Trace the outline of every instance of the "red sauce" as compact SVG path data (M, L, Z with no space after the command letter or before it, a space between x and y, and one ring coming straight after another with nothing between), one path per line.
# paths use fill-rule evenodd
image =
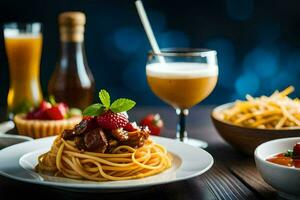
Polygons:
M267 159L266 160L273 163L285 166L290 167L300 168L300 159L295 159L291 157L287 156L285 156L285 153L282 153L278 154Z

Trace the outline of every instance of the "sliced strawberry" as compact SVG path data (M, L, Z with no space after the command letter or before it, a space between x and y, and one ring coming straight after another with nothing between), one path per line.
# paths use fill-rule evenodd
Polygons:
M125 127L124 126L124 130L129 131L127 132L132 132L137 130L140 128L138 128L136 123L134 122L130 123L127 123Z
M27 113L26 118L27 119L36 119L43 120L48 119L48 117L45 111L46 110L35 109L34 111Z
M48 102L44 100L42 100L39 106L39 110L43 110L43 111L48 109L52 107L52 105Z
M163 121L161 119L159 114L150 114L148 115L139 122L140 126L148 126L148 128L149 128L151 132L150 134L153 135L160 135L161 130L163 127Z
M65 118L67 112L66 107L62 104L58 104L54 106L53 106L50 108L46 110L47 115L51 118L50 119L56 120L60 120L64 119L64 116Z
M114 112L110 111L111 110L107 111L101 115L97 117L97 121L100 127L103 127L101 128L112 130L120 128L124 128L128 123L129 122L127 117L124 114L120 113L113 113Z

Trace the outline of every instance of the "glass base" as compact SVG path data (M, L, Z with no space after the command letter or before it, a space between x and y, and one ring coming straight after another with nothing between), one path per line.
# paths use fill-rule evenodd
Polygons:
M184 141L183 142L192 146L205 149L206 148L208 147L208 143L204 141L196 139L190 138L184 138ZM177 140L179 140L178 137Z

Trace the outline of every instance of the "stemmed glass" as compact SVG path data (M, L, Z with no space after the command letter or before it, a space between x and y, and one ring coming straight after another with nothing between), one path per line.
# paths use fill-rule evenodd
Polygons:
M149 52L146 68L147 81L153 93L165 102L175 108L179 119L177 126L176 138L185 143L195 146L204 148L207 147L207 143L200 140L188 138L186 127L186 117L188 114L190 108L204 100L213 90L217 82L218 76L218 68L216 52L217 51L205 49L179 48L175 48L171 49L162 49L160 53Z

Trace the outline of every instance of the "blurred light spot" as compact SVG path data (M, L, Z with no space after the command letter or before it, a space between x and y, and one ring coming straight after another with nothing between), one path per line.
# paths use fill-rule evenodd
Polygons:
M169 32L165 32L158 35L157 38L159 44L161 48L178 47L189 47L190 43L190 41L188 37L184 32L178 31L167 31Z
M148 14L149 19L154 32L159 32L163 31L166 27L166 18L164 14L158 11L150 11Z
M250 72L242 74L236 81L235 84L235 88L238 94L239 95L243 97L247 94L249 94L254 95L258 90L260 85L260 81L257 75L253 73Z
M228 14L231 19L241 21L249 19L253 14L253 10L254 4L253 0L226 0L226 7Z
M232 82L235 76L234 70L233 70L235 63L235 51L234 46L230 40L221 38L216 38L218 39L213 39L208 41L205 45L205 47L209 48L217 51L217 57L219 65L219 81L218 81L220 85L230 89L231 88L233 87Z
M297 85L299 85L300 83L299 77L294 73L290 73L289 71L283 70L276 74L276 78L272 79L271 84L274 89L280 90L284 89L290 85L292 85L296 87L296 91L297 89Z
M259 41L265 43L269 42L273 42L280 37L280 26L279 24L272 21L264 21L260 23L259 22L256 32L257 32L257 36Z
M276 50L277 49L267 49L259 47L258 47L254 49L254 50L247 54L243 62L243 67L246 71L250 71L254 70L259 77L264 78L270 77L276 74L276 73L278 69L279 61L278 54Z
M145 90L148 87L146 78L145 67L145 62L134 61L134 63L128 66L127 65L123 71L122 78L122 80L124 85L130 90L135 91L133 92L141 91Z
M300 52L299 50L295 52L291 53L290 51L288 56L287 54L287 59L286 63L287 62L285 66L285 70L291 73L292 73L296 71L300 72Z
M236 99L241 99L239 100L244 99L245 99L245 96L241 95L240 95L236 92L232 93L231 92L230 99L228 102L232 102L238 100Z
M144 37L143 33L138 29L129 27L125 27L117 30L116 31L114 35L114 41L116 48L124 53L128 53L129 54L137 52L142 45Z

